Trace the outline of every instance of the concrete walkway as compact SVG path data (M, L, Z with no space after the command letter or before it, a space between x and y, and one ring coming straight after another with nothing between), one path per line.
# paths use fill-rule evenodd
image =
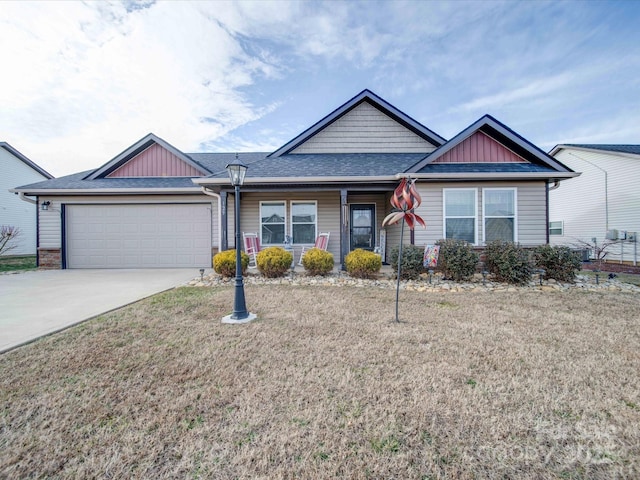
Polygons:
M102 270L48 270L0 275L0 353L11 349L45 335L64 329L93 317L171 288L185 284L200 275L198 269L188 269Z

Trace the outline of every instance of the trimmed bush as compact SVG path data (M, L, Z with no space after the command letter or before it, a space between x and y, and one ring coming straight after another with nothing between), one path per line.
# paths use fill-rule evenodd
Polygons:
M554 279L558 281L573 283L575 282L576 273L581 269L581 261L580 254L565 246L561 246L541 245L536 248L533 253L535 265L545 270L544 279Z
M261 274L268 278L275 278L284 276L289 269L293 260L293 255L288 251L281 247L268 247L258 253L256 257L258 270L259 270Z
M474 251L472 245L463 240L451 239L437 241L440 248L437 267L443 274L445 278L457 281L467 280L475 273L479 258L478 254Z
M530 280L533 272L533 267L530 252L521 247L516 243L497 240L486 245L485 252L485 261L486 269L493 275L496 280L512 284L521 285L527 284Z
M236 270L236 249L220 252L213 257L213 267L215 272L225 277L230 277L235 276ZM243 274L246 273L249 264L250 258L245 252L241 252L241 263Z
M382 266L382 261L380 256L372 252L361 249L356 249L349 253L345 258L345 267L349 275L356 278L373 278L380 270Z
M334 264L334 260L333 256L330 252L316 248L312 248L305 252L302 258L302 263L307 273L311 275L327 275L333 270Z
M402 252L401 272L400 273L401 279L410 280L414 280L419 278L419 275L425 271L423 264L424 252L424 248L413 245L403 245ZM394 272L397 276L398 262L398 256L399 246L394 246L391 251L390 258L391 265Z

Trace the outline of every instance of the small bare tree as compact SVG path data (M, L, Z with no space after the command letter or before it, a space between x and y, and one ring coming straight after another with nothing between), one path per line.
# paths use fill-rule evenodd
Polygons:
M8 225L2 225L0 228L0 255L6 254L8 252L14 249L18 246L18 240L21 234L20 228Z
M598 243L596 238L593 238L591 242L585 241L577 238L573 245L577 248L584 249L588 249L592 251L596 261L599 268L601 271L602 263L609 252L607 251L609 247L620 243L620 240L610 240L606 239L599 243Z

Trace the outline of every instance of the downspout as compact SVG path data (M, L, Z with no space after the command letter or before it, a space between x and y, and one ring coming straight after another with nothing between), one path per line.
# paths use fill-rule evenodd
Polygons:
M222 220L221 203L221 199L220 195L207 189L207 188L203 186L201 187L203 194L213 197L217 199L218 215L217 214L218 228L218 236L217 240L219 252L222 248L222 244L221 240L222 236L222 225L221 218Z

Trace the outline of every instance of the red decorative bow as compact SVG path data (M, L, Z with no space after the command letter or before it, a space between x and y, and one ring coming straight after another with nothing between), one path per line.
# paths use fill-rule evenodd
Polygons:
M421 198L415 186L415 180L403 178L397 188L395 189L390 201L395 211L386 216L382 223L382 226L394 224L404 219L412 231L417 223L426 228L426 223L421 217L412 211L419 206L421 202Z

